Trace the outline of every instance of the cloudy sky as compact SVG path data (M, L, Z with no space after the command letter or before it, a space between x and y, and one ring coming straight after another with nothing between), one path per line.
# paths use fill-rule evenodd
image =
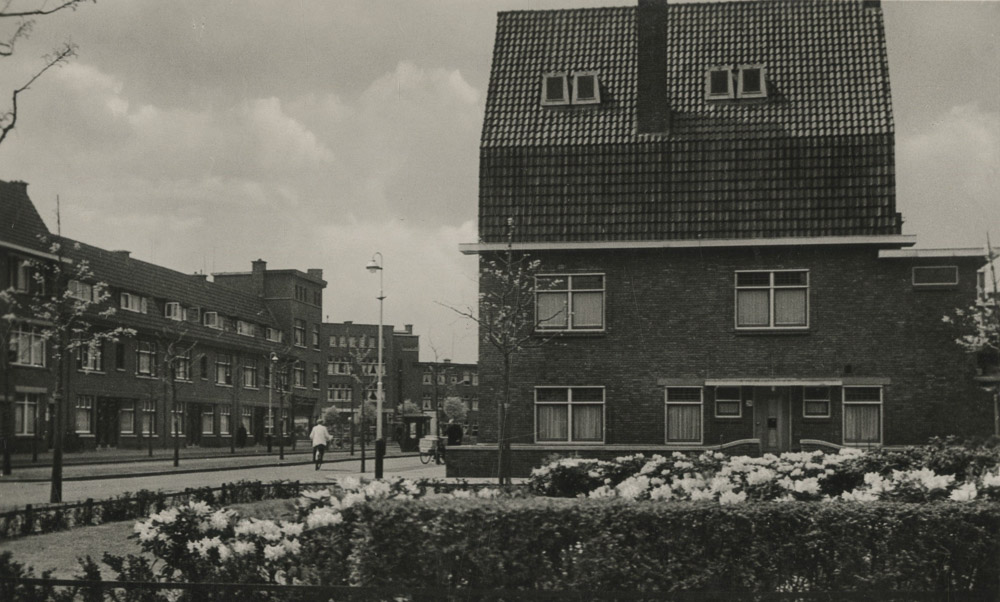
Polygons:
M258 256L275 268L322 268L328 281L323 310L331 321L377 322L377 279L363 269L375 250L385 255L386 323L413 324L422 341L422 359L476 360L475 328L439 303L462 306L475 303L476 260L457 253L459 242L475 242L478 144L497 10L621 4L613 0L413 0L260 1L242 0L102 0L74 11L39 19L32 37L1 65L0 100L38 68L40 56L68 38L80 47L77 60L47 75L22 96L17 128L0 147L0 179L24 180L43 217L54 230L56 196L61 197L63 234L109 249L130 249L135 257L186 272L246 271ZM982 246L988 228L996 244L1000 237L1000 2L937 1L884 1L896 126L898 207L906 220L904 233L919 235L919 248Z

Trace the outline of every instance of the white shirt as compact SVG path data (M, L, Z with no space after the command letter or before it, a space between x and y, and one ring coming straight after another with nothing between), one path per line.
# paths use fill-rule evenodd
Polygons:
M332 437L326 427L322 424L316 424L311 431L310 436L313 446L322 445L326 445Z

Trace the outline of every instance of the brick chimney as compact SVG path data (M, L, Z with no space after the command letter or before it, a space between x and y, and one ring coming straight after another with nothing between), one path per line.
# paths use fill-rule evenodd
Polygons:
M253 292L258 296L263 297L265 292L264 284L267 262L261 258L252 262L251 283Z
M323 269L307 269L307 275L311 277L319 280L323 280Z
M637 20L637 130L639 134L667 133L669 129L670 117L667 76L667 42L668 0L638 0Z

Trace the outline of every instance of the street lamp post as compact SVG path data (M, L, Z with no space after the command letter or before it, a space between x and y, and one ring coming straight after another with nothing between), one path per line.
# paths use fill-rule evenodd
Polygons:
M267 429L266 440L268 453L272 453L273 433L273 412L272 408L273 398L273 393L275 385L276 376L276 366L279 358L273 351L270 355L270 385L268 391L268 402Z
M380 285L378 299L379 305L378 352L378 362L376 368L377 373L376 406L377 411L376 422L375 463L375 479L383 479L383 461L385 453L385 441L383 435L383 378L382 374L383 354L383 304L385 297L383 287L384 260L382 254L377 250L366 267L368 271L373 273L378 272Z

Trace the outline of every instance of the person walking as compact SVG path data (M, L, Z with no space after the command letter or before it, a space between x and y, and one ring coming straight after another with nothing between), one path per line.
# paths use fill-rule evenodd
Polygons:
M321 418L316 420L316 424L311 431L310 437L313 447L313 457L315 464L315 470L319 470L323 460L327 445L332 437Z

